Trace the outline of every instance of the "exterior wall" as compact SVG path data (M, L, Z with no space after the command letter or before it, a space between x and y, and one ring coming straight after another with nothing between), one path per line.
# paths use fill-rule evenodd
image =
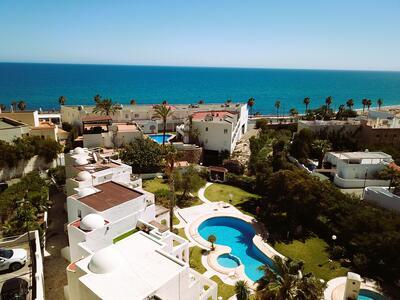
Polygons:
M215 122L197 121L193 121L192 124L193 128L198 130L199 134L199 141L203 148L207 150L221 151L226 150L231 151L232 124L225 122Z
M338 132L340 131L344 133L355 133L360 127L361 123L358 121L351 122L345 121L332 121L334 122L316 120L314 121L305 121L299 120L298 123L298 127L297 131L299 132L303 129L307 129L312 131L313 132L317 132L327 130L325 131L332 132Z
M68 223L70 223L77 219L82 218L87 215L91 213L98 213L94 209L84 204L78 200L74 199L74 197L68 197L67 200Z
M53 140L58 141L58 134L57 136L58 129L57 127L51 128L42 128L38 127L36 128L31 130L30 134L33 136L40 136L44 138L48 138Z
M86 148L92 148L99 147L112 148L114 147L113 140L113 134L110 130L110 132L105 132L98 134L83 134L83 146Z
M17 127L13 127L5 129L1 129L0 132L0 140L2 140L10 143L11 142L17 138L28 135L30 130L29 126L15 126Z
M384 180L370 179L365 180L363 179L344 179L340 177L336 174L334 178L334 183L338 186L342 188L363 188L365 184L365 186L387 186L389 185L389 181Z
M120 147L124 145L132 142L136 140L137 139L141 139L144 137L143 136L142 132L138 131L134 131L130 132L117 132L114 136L113 140L114 144L116 147Z
M397 212L400 212L400 196L394 194L388 191L388 188L384 187L366 187L365 189L364 200L374 205L376 205L386 209L393 210Z
M368 144L383 145L381 144L389 145L398 146L400 142L400 128L374 128L370 126L364 125L361 130L361 139L364 143Z

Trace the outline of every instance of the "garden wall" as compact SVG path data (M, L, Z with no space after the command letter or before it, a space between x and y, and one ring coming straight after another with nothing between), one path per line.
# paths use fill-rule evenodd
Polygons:
M8 168L8 167L0 169L0 181L4 181L9 180L13 178L18 178L32 171L39 170L44 170L65 164L64 158L64 154L59 154L58 158L57 158L52 162L46 163L44 159L38 156L37 155L28 160L24 160L20 161L16 167L12 168Z

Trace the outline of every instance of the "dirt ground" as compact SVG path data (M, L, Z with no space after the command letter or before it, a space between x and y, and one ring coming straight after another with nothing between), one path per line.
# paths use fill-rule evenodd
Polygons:
M68 263L61 255L61 249L68 245L68 240L67 236L64 232L64 225L67 221L67 215L64 209L64 202L66 197L63 193L53 190L50 194L51 200L53 201L53 205L49 211L48 220L48 226L46 244L46 250L50 255L44 257L45 295L47 299L64 299L64 287L67 283L66 268Z

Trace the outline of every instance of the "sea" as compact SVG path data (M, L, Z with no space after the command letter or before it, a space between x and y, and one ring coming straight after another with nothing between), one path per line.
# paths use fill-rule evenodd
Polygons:
M323 105L327 96L333 96L332 108L337 108L351 98L355 101L355 108L362 108L361 99L366 98L371 99L374 107L378 98L383 99L384 105L400 105L400 72L370 71L307 70L291 69L221 68L207 67L181 67L102 65L25 63L0 63L0 103L9 107L13 100L24 100L27 104L27 109L39 109L46 110L59 109L58 99L61 95L66 96L66 105L89 105L94 103L93 98L97 93L104 98L111 98L115 103L128 104L132 98L139 104L157 104L165 100L172 104L194 104L201 100L207 103L222 103L229 99L235 102L245 102L252 96L255 100L254 112L265 114L276 114L275 102L279 100L281 104L279 114L287 114L291 108L295 108L300 112L304 111L303 98L311 97L310 109Z

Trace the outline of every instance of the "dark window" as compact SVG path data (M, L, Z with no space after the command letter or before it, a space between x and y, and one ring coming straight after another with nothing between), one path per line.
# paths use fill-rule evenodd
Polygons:
M208 131L208 127L207 128L206 126L205 131Z

